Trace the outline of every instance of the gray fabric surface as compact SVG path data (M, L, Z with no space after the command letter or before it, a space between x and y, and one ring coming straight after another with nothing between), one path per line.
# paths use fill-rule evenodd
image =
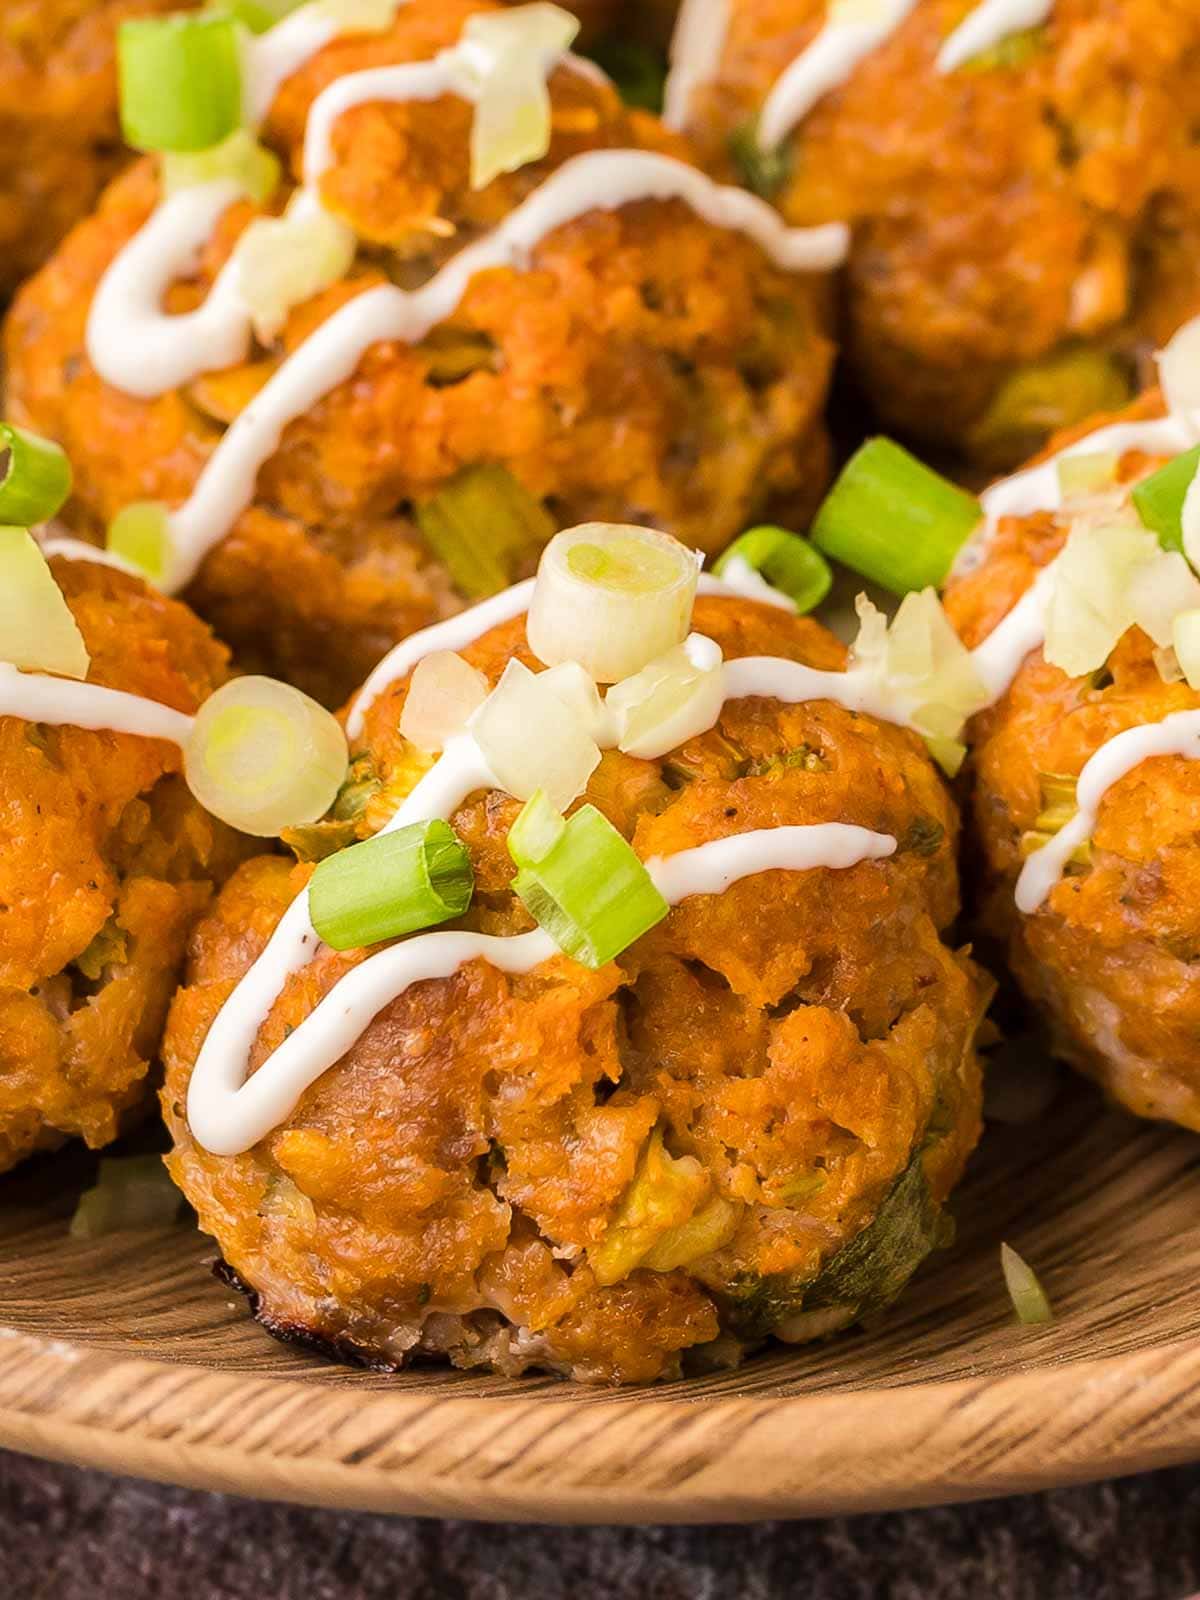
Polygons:
M567 1529L499 1527L317 1512L149 1485L0 1454L0 1595L7 1600L348 1600L777 1600L1142 1600L1180 1600L1200 1588L1200 1467L1174 1470L1124 1482L959 1508L744 1528Z

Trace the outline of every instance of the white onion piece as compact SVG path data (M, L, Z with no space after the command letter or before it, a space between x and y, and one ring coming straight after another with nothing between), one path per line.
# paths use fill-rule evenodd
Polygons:
M1194 436L1200 437L1200 316L1181 326L1157 357L1160 383L1170 414L1185 423Z
M88 651L73 615L47 564L46 558L29 533L24 528L0 527L0 660L26 670L44 671L79 680L87 679L90 661Z
M490 691L487 678L454 651L442 650L424 657L414 669L399 724L401 734L419 749L431 753L441 752L452 737L463 732L470 718L485 701Z
M548 669L539 676L539 686L553 693L577 718L595 743L603 749L615 745L616 737L613 719L592 678L578 663L571 661Z
M348 756L344 733L334 716L293 686L266 677L248 676L224 684L201 706L184 747L185 776L192 793L208 811L246 834L274 837L286 828L314 823L331 807L347 772Z
M238 291L251 316L256 336L262 344L270 344L282 329L291 310L343 278L353 265L358 244L353 230L314 201L303 190L298 192L281 218L259 218L244 231L235 249Z
M1173 628L1173 650L1183 676L1191 688L1200 690L1200 609L1182 612L1175 618Z
M725 695L722 652L714 640L692 633L685 642L611 689L605 699L609 712L614 715L619 749L641 759L656 759L716 725L723 707Z
M542 788L555 809L564 812L585 787L600 760L599 748L580 723L575 713L535 674L517 660L509 660L499 684L470 721L469 730L500 787L515 798L526 801Z
M955 741L969 717L989 703L989 695L972 658L951 625L933 588L907 594L890 624L864 594L855 603L861 626L851 651L851 667L876 685L878 704L892 707L894 720L905 722L932 740Z
M1177 552L1156 548L1152 556L1132 574L1130 586L1130 609L1133 621L1150 637L1156 646L1164 649L1172 644L1174 619L1180 612L1200 608L1200 584L1184 557Z
M617 683L682 642L688 634L701 558L668 535L641 527L592 523L558 533L543 552L527 623L527 637L532 651L548 666L577 661L597 683Z
M565 54L579 29L579 21L552 3L534 3L499 12L477 14L466 20L458 50L459 66L475 104L471 141L471 185L479 190L501 173L511 172L546 155L551 141L552 109L547 81L558 60Z
M1191 482L1185 496L1181 516L1182 538L1184 552L1193 567L1200 571L1200 470Z
M390 28L394 20L397 7L404 0L316 0L311 9L313 14L326 17L342 34L384 32Z

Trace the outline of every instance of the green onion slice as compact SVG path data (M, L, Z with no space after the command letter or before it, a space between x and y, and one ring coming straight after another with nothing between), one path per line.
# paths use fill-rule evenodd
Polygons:
M70 1237L77 1240L90 1240L118 1232L168 1226L178 1218L184 1198L173 1183L160 1156L148 1155L122 1158L106 1158L101 1161L96 1185L82 1194L69 1228Z
M640 42L613 34L600 39L586 52L613 81L623 101L628 105L658 113L662 111L667 71L666 62L661 53Z
M243 83L237 20L225 13L202 13L130 20L120 26L117 42L122 130L131 146L144 151L196 152L222 144L243 122Z
M535 793L509 834L509 850L519 869L513 887L528 910L565 953L592 969L602 968L668 915L670 908L630 845L595 807L585 804L558 828L543 796Z
M183 189L220 180L227 180L237 183L249 199L260 205L266 204L278 187L283 172L278 157L259 143L248 129L239 128L219 145L197 153L165 152L161 158L163 192L169 196Z
M469 599L484 598L507 587L523 566L530 565L555 533L555 524L542 505L506 469L492 464L465 468L428 501L415 507L415 516L420 532L436 556L445 564L456 587Z
M1200 468L1200 446L1196 446L1174 459L1150 476L1136 484L1132 490L1133 503L1144 526L1155 534L1164 549L1183 553L1182 512L1187 493Z
M173 552L168 508L159 502L133 502L119 512L110 524L106 542L109 552L120 557L141 571L154 583L161 583L169 570Z
M886 437L870 439L850 459L817 514L810 535L813 544L826 555L897 594L943 585L958 552L984 516L978 501Z
M1053 1311L1049 1300L1035 1272L1006 1242L1001 1244L1001 1264L1008 1290L1019 1321L1025 1325L1044 1324L1053 1322Z
M0 423L0 450L7 451L7 466L0 484L0 522L27 528L52 518L68 498L72 485L72 472L66 454L57 444L10 424Z
M89 654L78 626L40 548L24 528L0 527L0 660L26 670L49 672L79 680L87 679L90 663Z
M761 574L765 581L792 600L798 612L805 613L815 609L827 595L832 585L832 573L826 560L816 548L797 535L775 526L763 525L751 529L736 539L714 565L714 573L720 577L732 561L739 559Z
M325 859L318 866L309 885L309 904L313 925L324 942L336 950L358 949L442 923L463 914L471 900L475 883L470 858L465 847L446 821L435 820L411 825L360 843Z

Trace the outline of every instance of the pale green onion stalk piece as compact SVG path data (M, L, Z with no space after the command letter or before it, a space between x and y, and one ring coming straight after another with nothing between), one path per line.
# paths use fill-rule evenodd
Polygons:
M223 685L200 708L184 751L185 775L193 794L208 811L238 830L255 836L274 837L287 828L313 823L330 809L346 776L348 757L343 729L329 712L294 687L265 677L248 676Z
M86 679L90 664L88 651L73 615L47 564L46 558L28 532L24 528L0 527L0 661L26 670L47 672L78 680Z
M944 583L958 553L983 518L980 502L887 438L877 437L864 444L846 465L817 514L810 533L811 541L822 553L899 595Z
M151 582L161 585L170 570L173 556L169 509L160 502L144 501L133 503L123 508L110 523L106 542L108 551L128 562L146 575Z
M668 535L641 527L594 523L561 532L550 542L543 555L527 622L527 638L534 655L551 667L570 660L579 663L597 683L617 683L684 641L689 630L699 571L699 557Z
M7 463L0 484L0 523L28 527L47 521L59 511L71 492L72 474L67 455L57 444L13 425L0 423L0 452L7 451Z
M520 570L530 571L537 557L555 533L555 524L539 501L502 466L483 464L462 469L429 500L416 505L414 513L420 532L434 554L445 564L456 587L469 599L482 599L507 587Z
M1062 498L1067 501L1089 497L1116 486L1120 458L1115 451L1102 451L1065 455L1058 460L1056 469Z
M265 33L302 4L305 0L223 0L220 9L234 16L237 21L254 33Z
M1048 435L1103 413L1118 410L1131 399L1131 377L1123 361L1109 352L1084 345L1064 348L1012 371L997 390L983 416L973 423L966 438L969 451L975 459L1005 465L1025 458L1042 445Z
M609 714L615 719L618 747L625 753L645 760L657 759L717 725L724 704L725 694L722 650L712 639L693 633L685 642L608 691L605 703Z
M302 191L297 192L283 217L263 217L252 222L239 239L234 253L241 296L251 315L256 336L262 345L270 345L282 330L292 310L347 276L357 254L357 238L352 228L314 202Z
M552 3L534 3L468 17L463 29L460 51L475 100L471 140L471 185L480 190L497 176L543 158L549 150L552 130L552 108L547 79L555 63L567 52L579 29L579 20Z
M566 818L555 808L544 790L538 789L526 803L510 830L507 842L509 853L518 866L532 866L545 859L563 837L567 828Z
M1144 526L1155 534L1164 549L1183 552L1183 507L1189 490L1200 468L1200 446L1196 446L1173 459L1157 471L1133 486L1132 493L1133 504Z
M1036 1274L1021 1257L1006 1243L1001 1244L1001 1263L1006 1285L1018 1319L1024 1325L1048 1324L1054 1320L1051 1304Z
M534 820L523 826L520 817L509 836L509 849L519 869L512 888L532 915L565 953L592 969L602 968L668 915L670 908L630 845L595 807L585 804L556 832L545 817L546 800L535 795L529 804L537 809Z
M400 733L419 749L431 753L441 752L450 738L462 732L471 716L479 709L489 694L488 679L454 651L436 651L423 658L414 669L400 719Z
M96 1185L82 1194L69 1227L70 1238L81 1241L93 1240L112 1233L169 1226L177 1220L183 1204L183 1196L173 1183L160 1156L119 1157L101 1160Z
M127 143L142 151L203 152L225 141L243 122L243 78L238 23L226 13L202 13L130 20L120 26L117 43L122 130Z
M207 183L224 180L236 183L247 197L258 205L264 205L277 190L282 174L281 163L275 154L260 144L249 130L240 127L219 145L197 153L165 152L160 159L163 192L168 197L182 190Z
M750 529L733 542L715 564L714 573L719 577L727 572L731 564L740 560L762 576L764 581L787 597L801 614L811 611L823 601L832 587L832 573L826 560L814 546L797 535L779 527L764 525Z
M335 950L359 949L445 922L464 913L473 897L474 879L469 853L447 822L436 820L417 823L368 840L326 858L318 866L309 884L309 908L314 928L325 943Z
M1200 609L1193 609L1175 616L1173 627L1173 649L1180 669L1189 686L1193 689L1200 689Z
M583 790L601 758L596 741L573 708L554 692L555 686L514 659L509 661L498 685L471 720L468 727L500 787L517 799L527 800L539 789L544 789L555 807L563 811Z

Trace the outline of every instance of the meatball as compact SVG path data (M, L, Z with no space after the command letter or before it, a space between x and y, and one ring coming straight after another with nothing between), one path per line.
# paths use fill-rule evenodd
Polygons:
M1013 895L1025 858L1073 815L1076 778L1099 748L1124 731L1200 707L1199 698L1140 628L1131 627L1099 670L1076 677L1048 663L1040 647L1027 657L1006 694L971 723L972 829L982 868L979 915L983 930L1006 949L1011 971L1050 1026L1052 1047L1132 1112L1200 1129L1200 1074L1195 1045L1200 1022L1200 896L1196 842L1200 821L1200 764L1171 755L1144 761L1106 791L1089 841L1034 912L1019 912ZM1013 607L1040 571L1060 552L1073 526L1138 520L1128 505L1131 487L1170 459L1130 448L1121 454L1117 482L1089 503L1001 519L975 568L950 585L946 610L969 646L977 645ZM1154 391L1127 412L1129 420L1161 416L1163 405Z
M168 1164L269 1330L386 1369L426 1356L513 1374L536 1367L595 1382L642 1382L678 1374L683 1359L728 1362L772 1333L797 1341L829 1334L888 1303L950 1227L943 1207L979 1134L980 1082L972 1041L988 988L971 962L944 942L958 905L955 807L915 735L825 701L793 705L752 698L728 702L717 726L655 762L606 752L585 793L646 859L759 828L838 820L895 836L897 853L843 870L769 871L683 902L615 961L595 972L564 957L513 977L479 959L394 999L276 1129L240 1156L211 1155L190 1132L185 1103L196 1055L232 986L257 956L312 869L271 856L246 863L196 932L188 978L169 1019L163 1106L175 1147ZM354 804L337 810L319 849L377 830L428 765L397 730L409 685L399 682L369 709L353 767ZM507 833L521 806L494 790L472 794L451 820L473 859L477 895L461 926L496 934L520 934L533 926L513 892ZM820 625L754 601L703 597L693 622L731 657L773 654L837 670L845 651ZM322 951L283 987L251 1053L253 1071L366 953ZM490 631L463 653L493 683L514 656L536 670L520 618Z
M822 486L828 452L821 416L831 358L820 275L784 271L744 233L709 224L680 200L649 200L587 214L545 236L526 266L478 272L455 311L418 343L375 342L352 375L291 424L258 474L254 499L204 561L186 596L248 664L276 673L336 705L394 641L461 604L446 567L425 541L447 493L490 558L456 574L474 597L496 586L490 569L503 555L509 580L533 570L541 543L560 525L594 519L652 522L711 552L765 511L800 519ZM334 124L334 164L321 181L324 203L351 224L361 246L350 277L295 309L276 343L256 346L247 361L146 400L104 384L88 359L85 331L96 282L160 200L156 165L145 161L125 174L16 303L7 330L10 412L68 447L76 469L76 497L66 516L90 538L130 501L185 502L225 431L307 337L350 299L391 279L409 289L424 284L458 247L491 230L565 162L583 152L629 147L678 154L684 149L647 114L627 111L605 80L565 62L552 74L553 136L548 157L472 190L468 156L472 106L458 98L358 105ZM283 83L263 134L295 173L314 96L336 79L359 68L426 59L456 42L466 19L491 7L473 0L410 0L387 34L335 40ZM168 306L184 312L204 298L255 209L243 202L226 211L192 279L171 289ZM505 508L519 535L507 554L498 527Z
M71 227L91 211L100 192L126 159L118 124L113 42L118 25L127 18L187 9L186 0L8 0L0 15L0 300L6 298L23 278L41 266Z
M75 1136L102 1147L150 1102L149 1075L192 925L238 858L237 837L202 811L184 786L178 749L162 741L2 716L0 720L0 785L4 846L0 859L0 1170ZM53 559L52 566L91 654L90 681L140 695L190 713L227 675L227 653L193 614L126 575L95 563Z
M756 147L753 129L769 93L826 20L825 0L729 0L729 27L715 76L686 96L682 119L716 172L738 171L798 224L840 217L855 226L845 283L848 355L865 394L891 428L932 446L953 449L998 468L1018 462L1054 430L1127 401L1143 356L1200 307L1200 154L1188 110L1200 95L1200 9L1168 0L1057 0L1044 27L1010 36L954 72L937 71L939 48L973 7L969 0L924 0L767 156Z

